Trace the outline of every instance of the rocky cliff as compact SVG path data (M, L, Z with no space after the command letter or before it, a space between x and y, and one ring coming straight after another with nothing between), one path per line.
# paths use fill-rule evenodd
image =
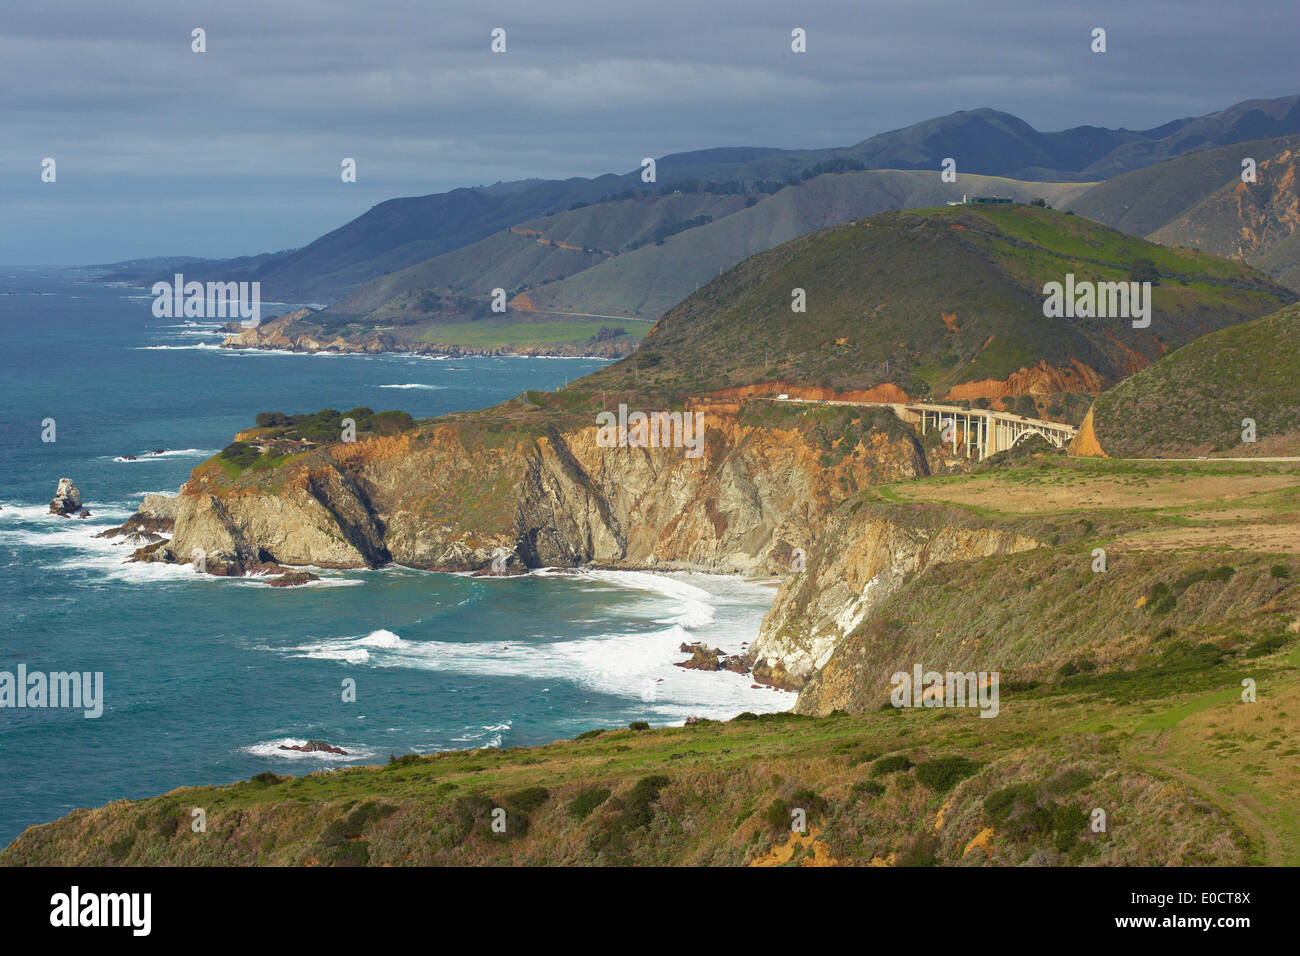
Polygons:
M378 567L391 562L415 568L462 571L489 569L519 571L532 567L598 564L785 575L796 565L798 552L812 553L827 515L863 487L929 474L925 451L909 428L888 414L839 409L777 410L784 418L775 425L756 420L753 410L733 402L706 401L685 408L705 415L704 451L695 459L674 448L602 447L590 419L502 424L513 409L496 418L439 420L405 433L312 449L269 469L238 467L218 456L198 468L169 507L172 537L137 551L140 560L201 564L215 574L250 573L268 564L345 568ZM791 577L770 620L776 637L764 642L764 667L781 683L794 687L845 623L840 594L873 580L873 589L962 546L956 538L923 547L924 555L910 554L909 532L880 523L848 530L846 515L834 530L861 561L849 569L817 556L809 577ZM807 601L806 581L839 576L799 619L811 619L816 648L797 638L791 609ZM971 545L976 548L1011 546L999 541Z
M899 509L857 500L840 508L824 522L807 555L802 570L789 576L764 619L760 635L751 650L756 677L779 686L800 688L825 664L838 644L903 583L934 565L1018 552L1038 547L1041 542L1015 531L982 523L954 509L927 507Z

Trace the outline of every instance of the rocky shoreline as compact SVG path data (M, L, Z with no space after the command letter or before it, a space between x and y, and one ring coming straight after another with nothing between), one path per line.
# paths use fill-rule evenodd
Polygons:
M99 533L95 537L105 539L120 539L119 543L137 546L126 561L145 562L182 563L167 549L174 532L181 497L155 493L145 494L137 511L122 524ZM304 570L286 567L273 562L264 562L235 566L218 558L210 561L206 555L196 555L192 562L198 571L216 576L266 577L269 587L293 587L320 580L318 575ZM59 487L62 494L65 480L76 491L68 479L63 479Z
M835 643L903 578L930 563L1018 547L1007 536L970 529L935 549L926 530L897 525L871 508L854 515L853 532L870 529L867 552L819 555L828 517L859 488L931 473L940 466L902 423L861 424L841 453L828 457L826 439L817 429L757 424L734 403L702 400L709 422L708 451L697 461L671 449L603 448L590 425L512 428L497 434L454 423L437 423L397 434L312 449L273 471L230 476L218 467L198 467L177 498L172 538L142 543L133 560L183 564L200 552L210 574L286 573L285 568L378 568L387 565L464 574L519 574L542 568L703 572L780 581L772 609L744 654L743 668L759 683L799 691ZM785 596L800 589L796 555L803 552L810 572L832 563L836 575L850 582L838 602L790 602ZM741 670L741 661L687 648L690 668Z
M461 357L554 357L611 360L630 354L638 346L635 342L568 345L538 345L522 347L489 346L479 347L411 341L382 331L375 331L358 340L312 328L301 328L302 320L313 313L310 309L303 309L267 321L255 327L245 327L236 322L228 323L220 330L228 333L219 346L225 349L274 351L298 353L363 354L400 354L454 358Z

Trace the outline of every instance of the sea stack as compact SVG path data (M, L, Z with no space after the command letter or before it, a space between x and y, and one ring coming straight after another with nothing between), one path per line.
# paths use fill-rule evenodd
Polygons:
M50 503L50 513L59 515L69 516L78 512L82 509L82 503L79 491L70 479L66 477L59 480L55 496Z

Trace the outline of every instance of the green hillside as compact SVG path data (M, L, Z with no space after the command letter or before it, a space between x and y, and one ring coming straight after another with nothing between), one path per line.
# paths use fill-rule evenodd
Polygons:
M962 175L956 184L943 183L935 171L872 170L819 176L796 187L786 188L730 216L669 237L661 244L651 244L627 254L594 263L591 268L529 293L537 308L656 318L701 286L745 258L818 229L887 210L934 206L961 199L964 194L1006 197L1027 203L1038 197L1056 205L1087 189L1086 184L1025 182L995 177Z
M1300 388L1295 375L1300 365L1300 306L1293 305L1263 318L1219 331L1190 343L1102 395L1093 407L1093 429L1104 452L1115 457L1143 457L1225 453L1235 455L1300 453ZM1242 443L1242 420L1255 419L1258 442Z
M1204 254L1164 248L1083 219L1036 206L949 207L882 214L805 236L748 259L708 284L660 319L636 354L585 379L589 387L653 390L679 394L788 378L839 389L894 383L913 395L943 396L958 383L1002 379L1038 364L1067 371L1085 367L1104 383L1114 382L1197 336L1265 314L1296 299L1294 294L1246 266ZM1146 259L1159 274L1150 329L1134 329L1127 319L1044 318L1042 286L1073 272L1080 280L1123 281ZM792 289L806 290L807 312L791 312Z

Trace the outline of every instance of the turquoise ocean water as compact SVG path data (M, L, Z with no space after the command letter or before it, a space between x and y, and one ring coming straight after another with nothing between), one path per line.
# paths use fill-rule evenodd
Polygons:
M0 672L101 671L104 675L104 711L97 720L70 709L0 709L0 843L74 808L160 793L181 785L230 782L261 772L298 773L443 749L537 744L639 719L661 724L790 707L791 695L754 689L746 676L677 669L679 643L702 640L733 653L755 636L772 591L732 578L611 571L485 579L399 569L324 573L321 583L280 590L253 581L200 576L187 569L123 563L128 548L93 536L131 514L144 492L175 492L195 465L224 446L261 411L304 412L326 408L402 408L418 418L496 403L527 389L551 389L600 367L600 360L306 355L219 350L216 323L154 318L145 291L90 283L74 273L0 266ZM93 517L82 521L47 514L59 477L72 477ZM279 746L320 739L350 751L348 756L304 755ZM341 682L356 679L357 703L342 702ZM46 418L56 420L56 442L40 440Z

